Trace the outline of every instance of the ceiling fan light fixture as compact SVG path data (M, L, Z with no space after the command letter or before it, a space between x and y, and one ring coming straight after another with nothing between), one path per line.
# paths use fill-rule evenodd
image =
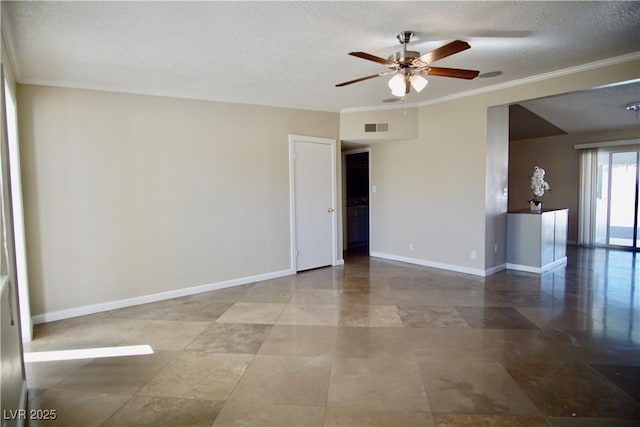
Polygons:
M471 80L477 77L480 73L476 70L436 67L431 66L431 63L468 49L471 47L466 41L455 40L423 54L417 51L409 50L407 46L414 34L410 31L403 31L396 36L403 49L391 55L387 59L361 51L350 52L349 55L381 64L387 67L389 71L366 76L336 84L336 88L382 76L393 75L387 83L393 95L397 97L403 97L409 93L412 87L417 92L421 92L426 86L428 82L421 74L428 74L443 77L447 77Z
M388 85L392 92L393 96L404 96L406 87L405 78L404 74L397 73L389 80Z
M397 97L401 97L405 96L406 92L405 89L400 90L394 89L391 91L392 95L393 95Z
M416 91L416 92L420 93L426 86L428 84L428 80L421 76L417 75L411 75L410 79L411 85Z

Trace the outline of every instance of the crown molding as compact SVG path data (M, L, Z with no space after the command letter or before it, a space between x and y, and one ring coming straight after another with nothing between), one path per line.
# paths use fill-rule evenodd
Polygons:
M214 98L200 97L187 93L155 90L147 91L120 87L116 85L92 84L78 84L71 82L52 81L41 79L26 79L16 80L20 84L60 88L84 90L113 93L117 93L125 95L151 96L184 100L242 105L269 108L276 108L286 110L311 111L340 114L340 110L327 108L316 108L287 105L279 105L256 102L241 102L236 100L224 98Z
M378 111L395 110L402 109L417 108L423 105L420 103L408 103L402 102L401 104L385 106L376 106L360 107L356 107L344 108L340 110L340 113L365 112L370 111Z

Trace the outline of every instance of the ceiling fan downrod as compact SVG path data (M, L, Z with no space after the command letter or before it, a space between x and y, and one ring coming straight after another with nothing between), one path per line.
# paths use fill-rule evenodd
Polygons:
M414 34L412 31L404 31L397 34L396 37L401 44L404 45L406 51L406 46L410 41Z
M414 34L412 31L404 31L397 34L396 37L403 47L403 50L393 53L388 59L392 62L396 62L401 70L408 68L412 65L414 60L420 57L420 52L414 51L409 51L407 48L410 41Z

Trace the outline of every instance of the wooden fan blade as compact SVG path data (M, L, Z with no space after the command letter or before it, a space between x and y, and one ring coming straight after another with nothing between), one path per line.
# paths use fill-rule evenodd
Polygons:
M405 95L409 94L410 92L411 85L410 84L410 80L408 75L405 75Z
M340 83L335 85L336 87L340 87L348 85L366 80L374 78L381 76L387 75L390 73L382 72L384 73L379 73L363 77L348 81Z
M423 74L428 75L448 77L466 79L470 80L475 78L479 75L479 71L475 70L457 69L453 68L433 67L428 67L420 71Z
M470 45L466 42L458 40L455 40L443 46L430 51L423 55L418 58L421 61L427 64L429 64L438 60L465 50L470 48Z
M349 55L355 56L364 59L379 63L389 67L397 67L396 63L383 58L372 55L365 52L357 51L359 52L350 52Z

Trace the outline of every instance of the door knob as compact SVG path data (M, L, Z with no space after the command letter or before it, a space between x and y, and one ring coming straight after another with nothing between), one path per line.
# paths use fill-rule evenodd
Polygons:
M335 211L334 210L333 208L328 208L327 212L331 213Z

